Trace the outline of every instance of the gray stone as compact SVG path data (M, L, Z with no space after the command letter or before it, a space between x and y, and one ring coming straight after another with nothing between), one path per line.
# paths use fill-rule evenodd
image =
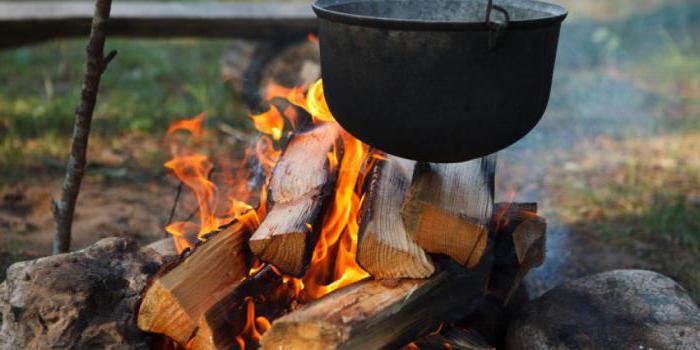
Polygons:
M507 338L507 350L538 349L700 349L700 310L683 288L671 279L655 272L639 270L615 270L570 281L548 292L525 307L509 326Z
M7 280L0 285L0 311L2 315L2 325L0 329L0 350L29 349L148 349L152 340L150 336L138 330L135 323L135 311L141 292L150 276L156 273L166 258L162 254L151 248L140 249L135 241L122 238L106 238L83 250L13 264L7 271Z

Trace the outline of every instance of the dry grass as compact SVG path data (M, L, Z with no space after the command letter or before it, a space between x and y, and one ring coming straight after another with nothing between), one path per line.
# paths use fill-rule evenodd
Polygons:
M546 184L558 198L549 199L559 204L559 214L563 221L575 232L596 234L622 249L630 250L677 279L690 289L696 299L700 298L700 192L700 132L684 134L672 134L644 139L635 139L616 142L606 138L597 139L592 144L581 147L587 151L572 157L560 167L552 169Z

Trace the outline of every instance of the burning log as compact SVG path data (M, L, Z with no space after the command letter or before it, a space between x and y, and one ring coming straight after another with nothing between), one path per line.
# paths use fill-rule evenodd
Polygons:
M200 317L215 303L238 285L248 272L246 260L245 246L248 230L243 223L236 221L233 225L216 234L202 245L196 248L194 252L176 266L153 280L150 286L145 291L138 312L137 326L142 330L166 335L184 346L197 328Z
M484 295L489 264L481 264L479 268L471 270L465 270L459 266L454 266L429 279L409 279L390 281L367 280L336 291L324 297L274 321L271 328L261 338L261 349L315 350L344 348L367 349L389 348L403 345L436 328L441 321L450 322L465 316L474 306L474 301Z
M519 266L514 282L506 297L505 301L507 304L525 276L532 268L542 265L545 257L545 237L547 224L544 218L534 215L519 224L513 233L513 244Z
M259 335L256 329L258 323L277 318L288 312L296 295L294 284L290 285L269 266L253 276L240 282L229 294L222 298L205 312L200 320L196 334L189 343L190 348L199 350L218 349L238 349L241 342L248 346L253 344L245 344L245 341L259 341ZM241 334L248 331L248 339L244 339ZM265 321L261 321L260 317L263 317Z
M546 220L537 215L537 203L499 203L494 206L495 215L494 222L497 240L495 247L494 277L491 283L497 299L502 300L504 304L507 304L517 289L521 281L530 269L539 266L543 263L545 255Z
M410 236L404 227L400 213L400 209L411 178L415 162L393 156L390 156L375 166L365 200L362 218L362 226L359 233L359 243L357 257L357 261L365 270L378 279L407 278L426 278L433 274L435 270L433 263L423 250Z
M273 172L269 189L269 205L271 209L249 242L250 249L261 259L272 264L285 273L296 276L302 275L308 261L315 238L312 229L322 215L322 210L334 182L333 166L329 162L328 158L339 136L340 130L336 123L328 123L294 136L287 146Z
M466 162L447 164L418 163L415 168L412 183L401 212L407 231L412 238L428 252L448 255L461 264L470 267L477 265L486 247L488 235L488 226L491 221L493 202L495 167L496 162L495 155Z

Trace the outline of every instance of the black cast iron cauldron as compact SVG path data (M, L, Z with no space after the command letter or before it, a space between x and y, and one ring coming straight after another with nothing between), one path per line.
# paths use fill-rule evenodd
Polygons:
M312 6L319 19L319 37L324 91L329 108L338 122L349 132L364 142L392 154L416 160L438 162L457 162L481 157L507 147L527 134L543 116L549 97L560 26L567 14L563 7L529 0L462 0L317 0Z

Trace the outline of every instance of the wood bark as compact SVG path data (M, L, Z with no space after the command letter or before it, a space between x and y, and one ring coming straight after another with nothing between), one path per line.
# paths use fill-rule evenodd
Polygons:
M252 338L250 328L248 330L249 334L242 334L248 327L256 326L256 320L260 317L267 319L276 319L289 311L295 296L294 288L268 266L253 276L242 281L228 294L210 307L200 318L196 334L188 343L192 350L208 350L239 349L239 342L243 342L247 348L255 345L251 342L259 340Z
M283 272L295 276L301 276L305 269L316 238L315 229L322 216L322 212L335 181L335 170L329 166L328 157L338 139L340 130L337 124L329 123L316 127L312 130L295 135L288 144L273 172L270 182L268 194L269 198L268 204L271 209L249 242L250 249L261 259L274 265Z
M440 322L450 322L463 317L474 307L474 301L483 296L490 264L482 264L476 269L466 270L459 266L455 266L428 279L406 279L390 281L367 280L336 291L324 297L274 321L271 328L262 336L261 349L314 350L339 349L366 349L395 348L403 345L437 328Z
M0 350L44 349L148 349L154 337L137 329L135 309L141 298L141 291L163 263L177 257L173 245L161 244L157 246L140 247L135 240L113 237L103 239L92 245L81 250L15 263L8 268L6 277L0 286Z
M428 252L448 255L456 261L468 267L476 266L485 249L488 238L488 227L491 221L493 201L495 170L496 159L495 155L461 163L444 164L426 163L418 163L415 168L413 179L401 212L407 231L412 238Z
M425 252L410 236L404 226L400 213L400 209L409 185L415 162L389 155L386 160L380 161L373 170L370 184L366 194L362 216L357 256L358 263L375 278L381 279L404 278L425 278L430 276L435 272L435 267Z
M151 284L144 292L138 312L137 326L142 330L166 335L184 346L193 334L202 315L224 296L232 292L248 272L247 266L245 244L249 231L243 223L236 222L229 227L218 233L196 248L188 257L173 268L153 280Z
M52 201L52 209L56 225L56 229L53 244L53 254L68 252L70 250L72 223L75 208L82 180L85 170L88 141L92 119L100 83L101 76L109 63L116 54L114 50L104 57L105 30L110 14L111 0L96 0L88 45L86 49L86 70L82 86L80 103L76 109L72 139L71 151L68 161L60 201Z

